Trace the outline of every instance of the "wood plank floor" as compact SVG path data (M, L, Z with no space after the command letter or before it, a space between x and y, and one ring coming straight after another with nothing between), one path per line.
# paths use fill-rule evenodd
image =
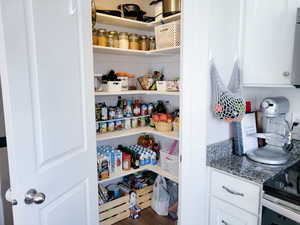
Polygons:
M148 209L145 209L141 212L140 217L139 219L135 220L128 218L119 222L113 225L174 225L178 224L167 217L157 215L151 208L146 208Z

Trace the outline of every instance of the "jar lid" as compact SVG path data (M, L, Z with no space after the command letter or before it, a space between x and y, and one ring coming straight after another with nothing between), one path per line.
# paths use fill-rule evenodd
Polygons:
M155 37L154 36L150 36L149 39L150 40L155 40Z
M97 32L102 33L106 33L107 30L102 28L97 30L99 31Z
M118 32L116 31L109 31L108 33L111 35L118 35Z
M145 40L149 38L145 35L143 35L139 37L143 40Z

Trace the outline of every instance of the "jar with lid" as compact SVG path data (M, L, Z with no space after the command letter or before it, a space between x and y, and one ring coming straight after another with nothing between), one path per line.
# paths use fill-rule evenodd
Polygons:
M150 36L149 39L149 50L155 50L156 49L156 45L155 38L154 36Z
M108 34L107 37L107 42L106 46L109 47L113 47L114 37L112 34Z
M113 37L113 43L112 47L117 48L119 48L119 39L118 32L116 31L110 31L109 34L110 35L114 36Z
M128 37L128 33L126 32L120 32L119 35L119 48L124 49L128 49L129 45Z
M146 35L142 35L141 37L140 35L139 47L140 45L139 49L144 51L148 51L149 50L148 37Z
M93 29L93 45L98 45L98 31L95 29Z
M98 32L98 45L106 47L107 45L107 34L106 29L99 29Z
M129 37L129 49L135 50L139 50L139 36L136 34L130 34Z

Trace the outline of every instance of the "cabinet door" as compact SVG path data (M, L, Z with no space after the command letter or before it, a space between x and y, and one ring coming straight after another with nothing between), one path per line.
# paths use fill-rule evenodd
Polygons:
M296 5L300 6L300 0L246 0L245 4L244 39L244 55L243 59L244 65L244 84L256 84L279 85L290 84L290 77L292 65L294 32L295 28Z
M211 200L210 221L210 225L258 225L258 218L240 209L220 200L216 198L212 197Z

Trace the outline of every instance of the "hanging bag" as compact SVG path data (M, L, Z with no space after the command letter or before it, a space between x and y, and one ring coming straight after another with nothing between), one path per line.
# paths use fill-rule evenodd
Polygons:
M213 60L211 60L211 68L210 70L212 86L212 109L214 114L217 119L229 122L237 121L241 121L245 114L245 101L241 94L241 77L239 65L238 61L235 62L231 78L228 87L225 86L218 72Z
M168 214L168 210L169 206L170 196L167 190L167 184L165 178L161 176L157 176L154 185L151 203L152 210L153 209L158 215L163 216L167 216Z

